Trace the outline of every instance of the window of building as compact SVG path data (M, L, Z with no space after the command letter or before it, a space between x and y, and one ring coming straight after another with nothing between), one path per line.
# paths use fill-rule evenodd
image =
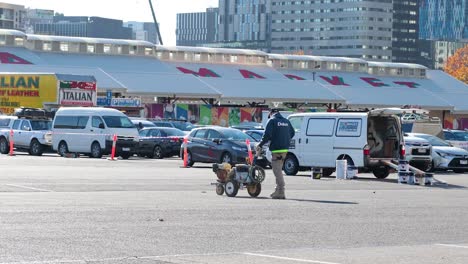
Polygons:
M65 42L61 42L59 47L60 51L64 52L68 52L69 50L69 44Z
M93 44L88 44L87 47L87 52L90 53L95 53L95 45Z
M46 51L50 51L52 50L52 46L51 42L43 42L43 50Z
M194 61L201 61L201 54L199 53L195 53L194 56Z
M111 53L111 44L104 44L103 48L103 52L107 54Z
M234 55L231 55L230 57L230 61L231 63L235 63L238 62L238 56Z
M145 50L145 55L150 56L154 54L154 53L152 48L146 47Z
M6 45L6 36L4 35L0 35L0 45Z
M24 46L24 38L20 37L16 37L15 40L15 46Z

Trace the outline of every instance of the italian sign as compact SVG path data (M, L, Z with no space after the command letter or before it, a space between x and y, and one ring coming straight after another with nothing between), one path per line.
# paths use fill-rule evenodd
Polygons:
M15 108L24 107L43 108L47 104L57 104L57 80L55 75L49 74L0 74L0 111L6 114L13 114Z
M59 80L59 104L65 106L95 106L97 99L96 82L76 81L69 81Z

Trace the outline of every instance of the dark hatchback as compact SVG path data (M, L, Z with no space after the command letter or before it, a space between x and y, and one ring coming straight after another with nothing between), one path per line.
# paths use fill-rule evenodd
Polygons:
M161 159L165 157L171 157L179 154L181 145L183 143L183 139L186 134L179 129L171 128L145 128L139 131L140 138L139 147L139 155L145 157Z
M189 134L187 147L188 155L188 165L191 166L196 162L209 163L222 163L224 162L232 164L246 163L246 159L248 156L248 151L246 143L247 138L251 143L251 148L254 154L255 141L251 137L239 130L230 128L216 127L205 127L201 128L195 129ZM181 147L181 157L183 157L183 146Z

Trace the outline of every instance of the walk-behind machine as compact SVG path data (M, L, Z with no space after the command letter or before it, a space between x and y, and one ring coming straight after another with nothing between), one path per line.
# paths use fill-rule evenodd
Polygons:
M216 193L222 196L225 192L228 197L235 197L240 189L246 188L248 193L252 197L257 197L261 192L261 184L265 178L265 170L259 166L255 165L258 158L256 155L251 165L250 161L247 157L247 164L237 165L233 167L229 163L217 164L213 164L213 171L217 176L217 182L213 184L216 185Z

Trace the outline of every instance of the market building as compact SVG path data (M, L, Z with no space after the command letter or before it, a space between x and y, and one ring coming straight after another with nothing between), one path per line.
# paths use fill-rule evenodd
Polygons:
M120 108L133 116L181 118L205 124L231 125L244 120L253 119L258 115L258 110L267 107L288 107L307 111L311 109L332 110L338 107L364 108L415 106L430 110L435 115L463 121L468 118L468 86L441 71L429 70L422 65L379 62L370 62L357 58L344 58L269 54L261 51L194 47L176 47L158 46L145 41L29 35L13 30L1 30L0 35L5 41L0 46L0 72L31 73L88 76L95 78L97 94L96 104L108 107Z

